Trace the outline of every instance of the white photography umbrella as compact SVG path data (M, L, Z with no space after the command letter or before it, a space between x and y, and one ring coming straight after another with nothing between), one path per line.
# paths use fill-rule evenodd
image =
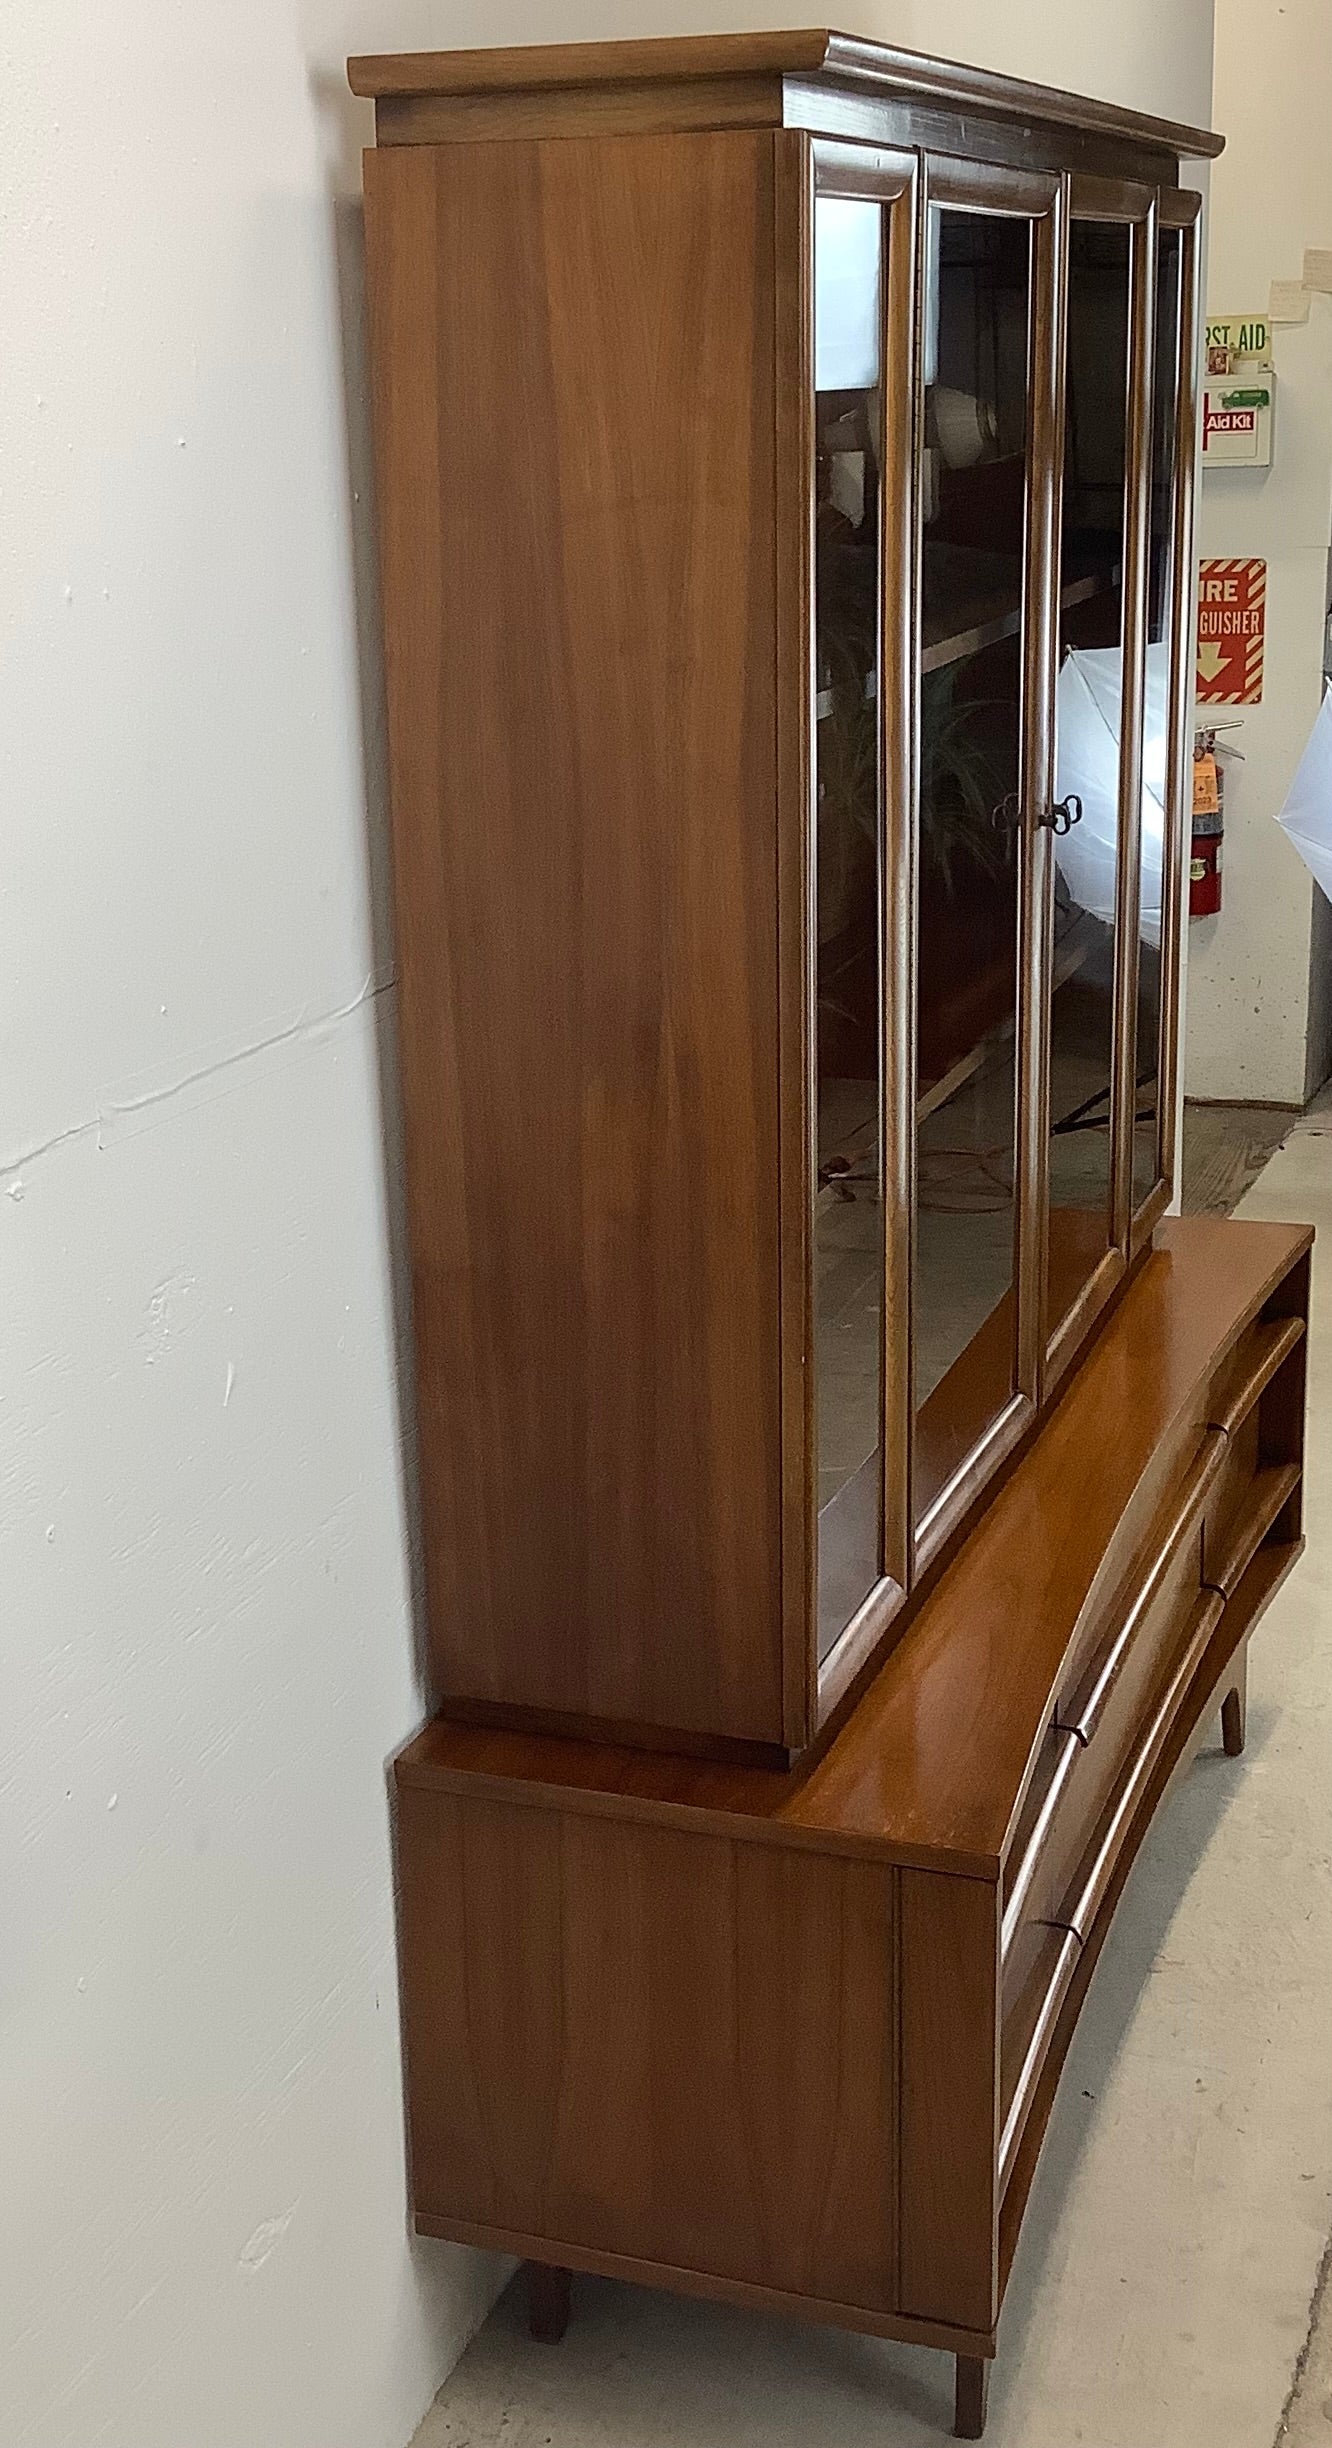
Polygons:
M1322 891L1332 899L1332 685L1327 687L1306 749L1276 821L1286 831Z
M1057 734L1056 797L1062 801L1072 794L1082 801L1083 819L1056 842L1056 864L1073 900L1099 920L1112 925L1115 916L1119 751L1122 710L1122 656L1117 648L1069 649L1059 673L1056 700ZM1165 642L1148 645L1145 680L1139 934L1147 944L1160 947L1166 765L1168 660Z

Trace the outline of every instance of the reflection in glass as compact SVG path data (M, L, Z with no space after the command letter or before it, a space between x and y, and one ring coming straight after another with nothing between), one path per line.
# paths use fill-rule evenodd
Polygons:
M882 950L880 920L882 835L878 759L879 503L879 369L883 210L874 202L819 196L815 202L816 550L815 556L816 962L815 1413L819 1514L818 1547L819 1654L822 1659L880 1577L882 1470L881 1352L884 1264L881 1113Z
M1173 650L1174 513L1181 350L1183 239L1179 230L1161 229L1158 240L1148 558L1148 616L1139 927L1139 968L1135 1036L1136 1091L1132 1201L1136 1213L1161 1175L1158 1087L1161 1038L1161 954L1169 671Z
M1031 247L1028 221L937 207L930 214L927 262L917 1021L915 1340L916 1516L920 1521L1016 1391L1015 1212L1020 749Z
M1055 935L1050 1037L1049 1326L1054 1335L1112 1243L1112 1083L1119 816L1119 713L1123 683L1123 565L1130 340L1130 231L1125 225L1074 221L1071 231L1067 308L1066 415L1060 591L1060 668L1057 697L1057 800L1075 793L1082 803L1082 821L1056 844Z

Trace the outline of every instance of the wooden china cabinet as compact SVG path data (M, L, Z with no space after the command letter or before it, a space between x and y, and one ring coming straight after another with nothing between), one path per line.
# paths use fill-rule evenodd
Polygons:
M1221 150L1216 136L823 31L353 61L378 137L365 163L425 1564L437 1716L397 1763L413 2191L419 2227L529 2257L538 2326L559 2329L569 2269L606 2271L952 2349L960 2433L978 2437L1004 2285L1061 2065L1120 1887L1167 1784L1223 1701L1226 1749L1241 1748L1247 1634L1298 1551L1309 1233L1284 1226L1163 1222L1174 1179L1199 215L1180 163Z

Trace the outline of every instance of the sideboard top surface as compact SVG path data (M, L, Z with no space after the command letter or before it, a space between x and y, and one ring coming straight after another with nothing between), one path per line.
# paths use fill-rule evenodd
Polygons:
M1179 158L1212 158L1222 151L1225 139L1212 132L968 65L938 61L920 53L825 29L796 30L360 57L348 61L352 91L377 100L413 97L471 97L583 88L765 77L815 79L874 98L1017 118L1160 149Z
M400 1782L447 1790L495 1784L508 1800L698 1821L788 1841L995 1877L1058 1679L1099 1568L1164 1442L1187 1420L1201 1389L1313 1238L1307 1226L1200 1217L1170 1222L1037 1440L996 1498L829 1748L811 1768L739 1767L434 1720L397 1760Z

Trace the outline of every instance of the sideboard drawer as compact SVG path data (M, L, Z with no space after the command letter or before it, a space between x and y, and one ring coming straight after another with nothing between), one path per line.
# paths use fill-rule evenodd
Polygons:
M1223 1591L1233 1586L1239 1575L1232 1561L1243 1545L1243 1524L1250 1506L1259 1465L1259 1412L1255 1404L1227 1434L1225 1458L1207 1499L1204 1517L1204 1580Z
M1052 1925L1030 1922L1023 1929L1005 1971L1000 2058L1000 2132L997 2193L1002 2198L1058 2019L1082 1949L1077 1934Z
M1032 1813L1033 1840L1005 1900L1001 2013L999 2190L1001 2199L1070 1983L1181 1707L1225 1607L1221 1594L1196 1586L1181 1619L1175 1576L1152 1610L1175 1634L1163 1651L1153 1624L1143 1623L1148 1636L1116 1688L1115 1705L1086 1746L1070 1731L1052 1728L1042 1759L1041 1800ZM1121 1723L1120 1702L1131 1687L1133 1697Z
M1150 1694L1180 1643L1202 1588L1201 1516L1196 1491L1189 1506L1172 1508L1165 1547L1150 1565L1136 1593L1124 1593L1119 1611L1101 1626L1099 1645L1090 1652L1049 1725L1010 1852L1005 1885L1002 1942L1005 1963L1027 1924L1060 1921L1071 1881L1107 1803L1122 1778ZM1204 1450L1209 1472L1224 1455L1224 1439L1218 1432Z
M1169 1743L1171 1732L1225 1609L1225 1600L1215 1590L1199 1589L1174 1654L1159 1681L1144 1700L1133 1739L1122 1762L1120 1771L1106 1797L1091 1835L1062 1894L1053 1918L1084 1942L1090 1936L1136 1814Z
M1125 1575L1107 1597L1088 1606L1065 1664L1055 1711L1056 1723L1076 1729L1086 1741L1109 1701L1121 1668L1137 1640L1141 1618L1151 1609L1164 1582L1169 1579L1182 1549L1199 1535L1204 1513L1227 1461L1228 1438L1218 1426L1203 1426L1184 1470L1160 1506Z

